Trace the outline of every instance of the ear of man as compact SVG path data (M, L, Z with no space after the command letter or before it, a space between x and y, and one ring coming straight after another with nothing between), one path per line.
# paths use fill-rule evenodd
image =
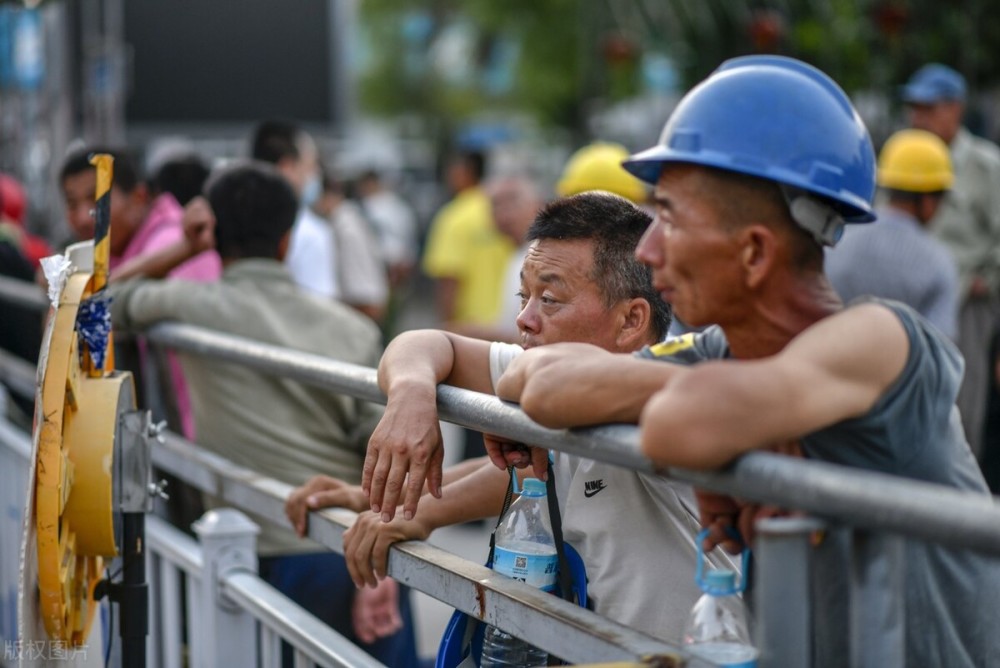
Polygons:
M642 298L632 298L620 303L618 312L619 324L616 344L621 351L632 351L637 350L643 346L654 342L651 330L651 307L648 301Z
M773 271L778 256L780 252L780 241L777 234L771 227L761 224L753 224L745 227L739 233L739 241L741 245L740 260L746 286L752 290L759 288Z

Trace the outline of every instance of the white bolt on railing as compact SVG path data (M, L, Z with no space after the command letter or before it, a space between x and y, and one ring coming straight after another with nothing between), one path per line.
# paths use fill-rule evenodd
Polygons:
M257 573L256 537L260 528L239 510L226 508L208 512L192 526L202 546L204 565L200 599L195 602L202 614L200 628L200 646L191 654L197 666L212 668L223 665L252 666L256 663L256 631L254 617L225 594L223 584L224 579L235 572Z

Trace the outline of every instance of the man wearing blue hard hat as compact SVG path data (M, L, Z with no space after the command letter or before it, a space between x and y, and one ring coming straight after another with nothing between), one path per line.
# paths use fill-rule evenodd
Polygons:
M646 359L555 345L527 351L512 363L497 385L500 398L519 402L527 414L545 426L560 428L611 422L640 422L642 450L659 466L714 469L753 449L775 449L819 460L941 484L989 500L989 493L964 436L954 403L962 373L962 359L952 343L907 305L877 298L845 307L823 272L823 246L835 245L845 225L874 222L875 156L868 132L843 91L826 75L805 63L773 55L731 59L684 97L665 126L658 145L625 161L625 168L655 187L656 217L636 249L637 257L652 268L654 284L683 321L707 330L646 348ZM905 655L896 665L984 666L998 663L1000 639L991 620L1000 603L1000 561L936 545L908 542L903 617L869 611ZM849 588L846 569L826 569L814 579L814 666L851 665L845 593ZM726 541L725 526L737 526L751 543L756 508L722 495L699 494L701 524L712 529L709 545ZM851 541L846 532L832 530L817 548L846 565ZM545 454L532 453L532 463L538 470Z
M902 89L901 95L908 108L910 124L915 128L932 132L948 144L955 173L955 183L931 222L930 229L949 249L958 267L961 286L961 303L956 342L965 360L965 374L957 401L969 443L976 455L981 453L991 369L989 358L990 343L1000 316L1000 148L991 142L975 136L962 125L967 92L965 79L956 71L942 64L932 63L917 70Z

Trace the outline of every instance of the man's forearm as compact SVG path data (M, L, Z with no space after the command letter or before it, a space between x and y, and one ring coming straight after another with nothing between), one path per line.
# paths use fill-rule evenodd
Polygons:
M417 330L399 334L387 347L378 366L378 380L380 388L392 399L394 394L410 391L415 388L433 388L449 374L453 363L453 352L450 344L442 332L434 330Z
M440 527L497 516L502 509L504 496L508 483L507 473L498 469L486 461L475 470L461 478L443 487L440 500L426 493L420 500L416 517L432 531Z
M564 428L620 422L637 424L643 408L650 397L661 388L675 370L672 364L614 356L602 358L579 364L568 361L547 367L530 379L521 396L521 407L532 419L549 428Z
M442 482L443 486L447 486L460 480L474 473L485 465L490 465L488 457L477 457L475 458L466 460L453 465L444 470Z
M181 239L161 249L132 259L115 269L111 275L111 281L120 281L135 277L164 278L174 269L194 256L193 250L190 243L185 239Z
M466 338L439 330L414 330L398 335L387 347L378 368L378 380L380 387L391 400L395 396L416 391L426 395L432 387L436 396L436 385L443 382L479 392L490 392L492 388L489 376L489 342Z

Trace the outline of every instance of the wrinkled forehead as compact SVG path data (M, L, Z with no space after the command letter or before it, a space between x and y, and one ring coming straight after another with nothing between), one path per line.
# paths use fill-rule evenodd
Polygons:
M567 239L543 238L531 242L523 262L521 271L522 281L556 285L572 288L581 289L588 285L596 285L593 275L594 255L594 247L592 239Z

